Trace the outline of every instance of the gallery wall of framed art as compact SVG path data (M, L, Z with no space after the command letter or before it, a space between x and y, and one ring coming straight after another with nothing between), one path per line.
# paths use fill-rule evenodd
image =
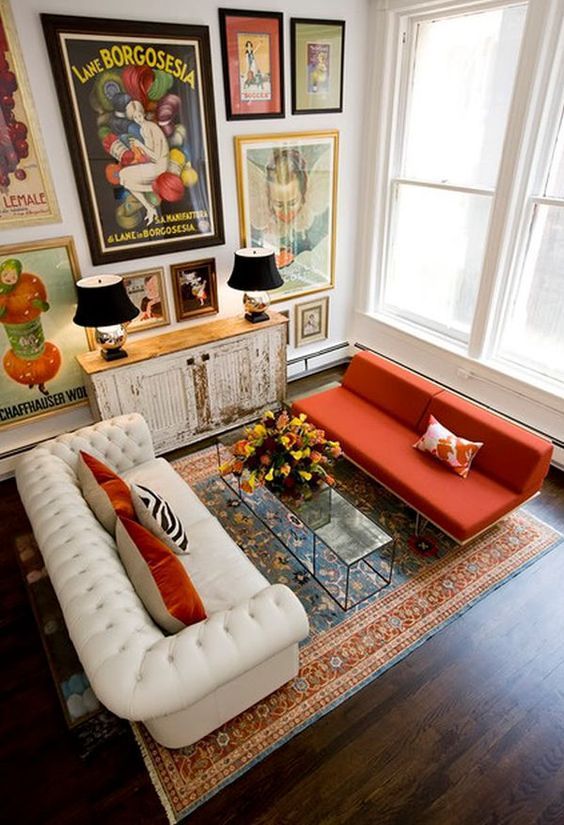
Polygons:
M242 0L217 4L226 9L231 35L245 35L239 23L253 23L252 36L242 41L239 63L248 72L238 77L241 100L249 110L262 98L268 103L260 117L231 119L226 105L224 59L218 6L204 4L190 11L183 0L170 0L166 7L156 7L153 0L140 0L119 9L113 0L86 0L78 6L74 0L0 0L0 10L8 5L30 91L30 116L37 124L54 198L53 217L41 225L0 223L0 246L72 236L81 275L118 274L128 280L133 300L152 306L130 330L131 337L149 337L179 327L188 329L210 318L189 314L177 321L171 266L214 259L218 318L241 313L241 295L227 286L235 252L242 244L234 137L333 131L339 132L338 174L332 276L316 274L323 293L331 294L330 340L344 340L351 299L348 266L357 233L356 196L362 159L357 149L362 135L360 120L363 110L361 82L367 17L364 0L353 0L344 8L339 0L311 0L306 11L300 0L282 0L274 15L267 7L252 9ZM291 19L305 16L319 20L345 20L346 30L343 113L292 113ZM191 27L205 29L208 47L193 48L203 81L211 76L212 84L203 84L196 107L185 93L178 107L175 100L183 70L163 95L164 72L169 44L172 49L168 68L174 69L178 37L168 44L160 26L173 26L176 36ZM88 406L65 407L56 415L32 418L8 430L11 450L88 422ZM137 176L126 169L149 161L143 135L152 132L157 146L159 134L145 125L147 121L159 126L169 147L164 179L153 188L154 178L144 181L146 202L132 194ZM132 69L141 67L127 63L129 47L141 46L154 52L153 78ZM54 34L46 40L40 14L63 19L57 30L68 35L63 52ZM162 245L155 229L191 222L192 245L171 231ZM286 296L273 307L288 310L294 326L295 304L307 293L299 288L295 298ZM206 110L213 115L212 151L206 155L202 137L210 122ZM202 209L188 201L202 181L210 183L201 196ZM132 98L146 96L142 112L122 97L133 92ZM218 237L206 239L206 209ZM307 168L311 195L319 168ZM280 96L271 58L274 67L280 59ZM105 21L105 31L95 31L96 20ZM288 349L291 355L296 340L292 334ZM183 39L181 49L197 42ZM81 31L71 30L78 17ZM62 222L55 224L56 206ZM210 158L209 179L204 167ZM0 448L0 477L4 464ZM214 163L219 187L214 186ZM194 142L194 123L200 129ZM272 73L270 90L266 79ZM5 204L0 190L0 208Z

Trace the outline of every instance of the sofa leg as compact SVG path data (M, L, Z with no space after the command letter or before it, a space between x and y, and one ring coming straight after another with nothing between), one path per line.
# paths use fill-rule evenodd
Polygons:
M429 521L428 519L424 517L417 511L415 522L415 535L418 536L424 531Z

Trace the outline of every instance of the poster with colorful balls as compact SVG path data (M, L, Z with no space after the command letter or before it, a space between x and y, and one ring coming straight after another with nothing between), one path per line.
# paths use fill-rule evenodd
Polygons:
M208 28L201 26L186 26L41 15L50 53L94 264L224 243Z
M22 226L32 224L59 222L60 216L42 146L41 138L13 20L7 0L0 0L0 229L13 225Z
M72 238L66 237L32 243L0 247L0 428L58 411L64 408L88 402L76 356L88 349L85 330L72 322L76 304L75 280L79 275Z

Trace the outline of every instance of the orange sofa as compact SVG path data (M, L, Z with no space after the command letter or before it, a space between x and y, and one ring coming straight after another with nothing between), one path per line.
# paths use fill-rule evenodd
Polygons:
M346 456L431 522L460 543L468 541L537 493L549 468L553 448L549 442L372 353L364 352L354 356L339 387L296 401L292 408L298 413L304 413L333 439L339 440ZM484 443L473 461L468 478L461 478L433 456L413 448L414 443L426 429L430 413L457 436Z

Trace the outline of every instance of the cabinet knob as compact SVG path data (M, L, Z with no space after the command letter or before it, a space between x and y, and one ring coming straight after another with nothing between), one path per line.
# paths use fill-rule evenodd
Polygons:
M195 358L191 357L187 359L186 362L187 365L190 366L194 365L194 359Z
M207 361L211 358L210 357L209 353L206 353L202 355L202 361Z

